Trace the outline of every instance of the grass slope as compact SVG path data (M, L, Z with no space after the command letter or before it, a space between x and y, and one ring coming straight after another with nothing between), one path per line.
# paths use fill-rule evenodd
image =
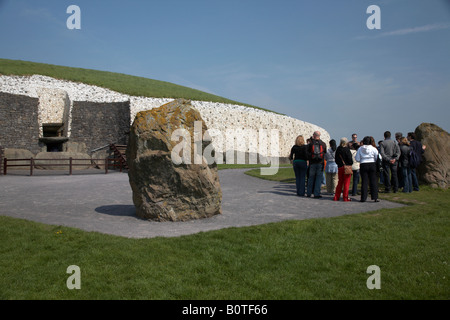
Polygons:
M55 78L88 84L110 89L128 95L161 98L183 98L192 100L207 101L242 105L273 112L269 110L238 102L194 89L174 84L167 82L140 77L117 73L87 69L76 68L17 60L0 59L0 74L7 75L15 75L24 76L37 74L48 76Z

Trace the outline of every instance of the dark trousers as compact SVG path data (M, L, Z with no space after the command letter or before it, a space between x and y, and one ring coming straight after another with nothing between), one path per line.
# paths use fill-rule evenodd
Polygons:
M352 196L356 196L357 194L358 185L360 180L360 170L353 170L353 181L352 192Z
M302 196L306 195L305 194L306 179L307 165L307 161L297 160L293 162L293 167L296 179L296 187L297 195Z
M363 163L360 165L361 185L361 201L366 201L368 196L368 188L370 185L371 200L378 200L378 193L377 172L376 165L373 161L373 163Z
M383 166L384 178L385 192L390 192L392 187L394 192L398 192L398 163L396 162L393 164L387 161L383 161L382 166Z
M398 186L399 189L404 187L403 170L403 168L399 165L398 164L397 170Z

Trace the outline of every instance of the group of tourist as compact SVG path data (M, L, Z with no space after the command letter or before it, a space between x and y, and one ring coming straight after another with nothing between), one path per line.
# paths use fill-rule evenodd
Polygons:
M296 187L297 195L318 198L322 198L321 191L322 184L326 184L327 194L334 194L333 201L339 201L342 196L344 202L353 201L348 195L357 196L359 181L361 180L360 202L366 202L370 192L371 200L378 202L379 182L384 183L385 193L396 192L401 188L403 192L419 191L419 186L416 171L426 147L416 140L415 134L411 132L405 137L400 133L396 133L395 140L391 139L391 134L388 130L384 134L384 140L378 142L378 148L373 137L367 136L359 143L357 134L353 134L350 143L346 137L340 139L339 146L334 139L330 140L328 148L320 138L321 132L317 131L306 141L301 135L296 138L295 144L292 148L289 158L292 162L296 180ZM350 190L351 179L353 175L353 182Z

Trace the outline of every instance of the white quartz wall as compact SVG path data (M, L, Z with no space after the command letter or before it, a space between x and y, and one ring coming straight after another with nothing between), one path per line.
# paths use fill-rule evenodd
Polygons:
M192 105L198 110L211 132L213 144L218 151L225 152L231 144L230 137L237 136L234 150L256 152L266 156L275 156L284 157L288 156L297 136L302 134L306 139L313 135L313 131L319 130L322 134L321 139L327 143L330 139L327 131L313 124L283 115L244 106L212 102L192 101ZM70 110L67 116L64 112L65 108L69 108L73 101L116 102L130 101L130 113L132 122L138 112L158 107L174 99L140 97L130 96L107 89L89 85L67 81L39 75L34 75L29 77L0 75L0 91L40 98L40 124L50 122L60 122L59 119L68 119L66 124L70 132ZM64 108L61 107L66 93L69 100L64 102ZM272 144L270 139L278 137L277 141ZM46 102L41 104L41 100Z
M70 101L67 92L61 89L55 88L51 88L48 87L44 88L37 88L36 90L39 98L38 117L40 132L40 137L43 137L43 133L42 124L51 123L68 123L69 118L68 118L70 110Z

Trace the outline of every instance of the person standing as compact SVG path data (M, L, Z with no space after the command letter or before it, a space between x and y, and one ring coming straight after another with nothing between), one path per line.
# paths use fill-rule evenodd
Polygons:
M329 143L330 147L327 151L325 155L326 166L325 168L327 193L332 194L333 194L337 185L338 181L338 167L335 161L335 153L337 148L336 143L336 142L333 138Z
M377 165L377 174L379 179L379 183L383 184L384 186L384 175L382 165ZM379 154L381 160L381 145L382 141L378 141L378 145L377 150Z
M360 146L359 142L355 142L355 143L350 144L350 150L352 155L353 163L352 165L353 177L352 196L356 196L358 191L358 186L360 178L360 163L356 161L355 157L358 150Z
M410 144L406 137L402 137L400 141L400 145L401 155L399 161L402 173L403 181L403 192L406 193L411 193L412 191L412 182L410 164L410 151L411 149Z
M358 134L354 133L352 135L352 141L348 142L348 146L351 150L351 145L354 145L352 144L357 143L359 146L360 142L357 139L357 135Z
M289 158L293 163L293 167L296 179L296 191L298 196L305 196L305 188L306 174L308 165L307 163L308 159L307 150L307 146L302 135L300 135L296 138L295 145L291 149Z
M345 174L345 170L344 166L347 165L351 166L353 163L352 155L348 146L348 141L345 137L340 139L340 146L337 148L335 156L337 167L338 165L338 185L337 185L333 201L339 201L341 193L343 194L343 201L348 202L352 200L349 197L349 188L351 180L351 174Z
M379 202L378 197L378 191L377 172L376 163L378 159L379 155L377 148L372 146L370 137L365 137L363 140L363 145L358 150L355 157L356 161L360 162L361 188L361 197L360 202L366 202L368 195L368 189L370 185L371 198L376 202Z
M324 168L324 158L327 150L326 145L320 138L321 135L319 131L315 131L312 138L311 142L308 146L309 171L308 185L307 192L307 196L310 197L313 193L315 198L322 198L321 193L320 195L321 183L323 178Z
M419 191L419 186L416 169L422 160L422 156L426 148L426 146L421 143L422 142L416 140L416 136L414 132L409 132L407 138L410 142L410 146L412 150L415 154L417 158L417 163L412 164L411 162L410 164L411 174L413 189L415 191Z
M403 175L402 170L401 162L399 160L398 162L397 176L398 182L398 189L400 189L404 187ZM395 135L395 140L400 150L401 141L403 137L403 135L401 132L397 132Z
M384 176L385 192L390 193L392 188L395 194L398 190L398 178L397 174L398 166L398 161L400 157L400 150L398 145L395 141L391 139L391 134L388 130L384 134L385 139L380 145L380 151L382 159L382 164Z

